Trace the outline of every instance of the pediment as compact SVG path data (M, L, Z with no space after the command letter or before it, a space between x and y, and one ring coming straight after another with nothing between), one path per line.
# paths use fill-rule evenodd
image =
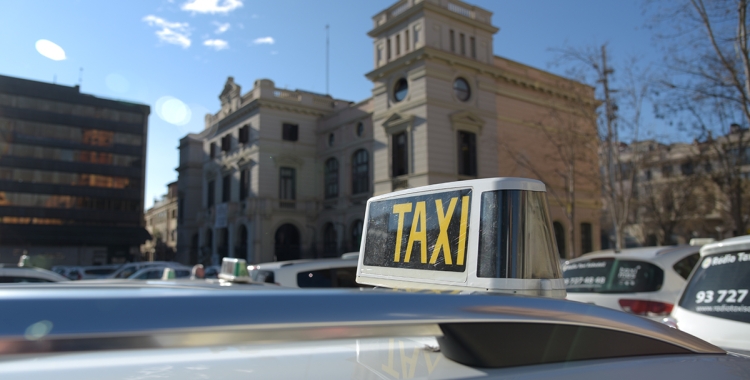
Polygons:
M234 98L239 96L241 89L239 85L235 83L233 77L229 76L225 84L224 88L219 96L219 98L223 104L229 102L230 99Z
M273 159L277 166L285 166L300 167L304 165L304 160L296 156L284 154L281 155L273 156Z
M414 115L406 115L399 113L395 113L390 116L383 122L383 126L389 134L399 132L406 129L412 125L414 119Z
M456 112L450 115L450 119L454 130L466 130L478 134L482 131L481 130L485 123L484 119L472 112L467 110Z

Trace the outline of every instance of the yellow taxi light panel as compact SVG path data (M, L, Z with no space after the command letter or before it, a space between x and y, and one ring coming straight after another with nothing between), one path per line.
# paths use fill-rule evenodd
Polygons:
M246 260L242 259L225 257L222 261L221 269L218 278L224 280L238 282L249 282L250 278L248 273Z
M374 197L368 201L357 275L357 283L384 287L399 288L502 292L565 298L565 291L548 209L545 186L541 181L519 178L492 178L486 179L439 184L401 191Z

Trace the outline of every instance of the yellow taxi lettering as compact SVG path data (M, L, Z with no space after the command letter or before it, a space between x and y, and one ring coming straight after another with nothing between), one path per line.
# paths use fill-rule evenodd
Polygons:
M415 371L417 367L419 355L419 347L414 347L413 352L411 357L406 355L403 341L399 341L399 345L401 357L402 376L406 379L412 379L415 375Z
M410 260L414 242L420 242L421 258L421 263L427 263L427 243L425 210L426 206L426 201L421 201L416 204L410 232L404 262L409 262Z
M430 264L435 264L438 256L442 248L446 266L447 265L452 265L452 260L448 236L448 229L458 198L454 197L450 201L447 212L443 213L443 207L442 200L438 199L435 202L438 217L439 231L438 237L430 259Z
M388 358L388 365L381 365L381 369L393 377L399 380L400 375L394 368L394 339L390 337L389 341Z
M425 361L427 366L428 374L431 374L434 370L440 360L440 355L433 353L429 353L425 350L424 352L423 350ZM434 363L429 356L433 356L435 358Z
M402 232L406 213L410 213L412 210L412 203L403 203L401 204L395 204L393 207L393 213L398 215L398 222L396 243L395 245L394 262L400 262L401 250ZM407 256L406 262L409 256Z
M469 198L469 196L463 196L461 204L461 211L459 233L457 265L461 266L464 265L465 255L466 237L468 226Z

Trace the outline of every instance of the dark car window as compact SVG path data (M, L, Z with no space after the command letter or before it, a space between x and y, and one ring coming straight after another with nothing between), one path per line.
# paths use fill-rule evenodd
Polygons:
M0 283L27 283L48 282L52 282L52 281L40 278L28 277L3 276L0 276Z
M273 271L265 270L253 270L250 274L253 281L259 282L270 283L275 283L275 276Z
M88 275L99 275L99 276L103 275L107 275L112 273L117 269L111 268L100 268L102 269L96 268L98 269L86 269L85 272Z
M570 262L563 267L563 274L566 291L574 293L626 293L658 291L662 287L664 274L663 270L657 266L643 261L606 258L607 259L595 259L584 261Z
M323 270L307 271L299 272L297 275L297 283L298 287L303 288L328 288L334 286L332 276L331 269L321 269Z
M696 253L682 259L673 265L673 268L682 278L687 279L695 266L695 264L699 261L700 257L700 253Z
M137 267L133 266L134 267L129 267L125 269L116 275L116 278L128 278L135 273L138 269Z
M750 289L750 252L734 252L717 254L704 257L688 283L679 303L680 307L695 312L720 318L743 322L750 323L750 297L748 293Z
M336 287L354 288L361 287L356 282L356 267L345 267L343 268L338 268L334 269L336 282Z

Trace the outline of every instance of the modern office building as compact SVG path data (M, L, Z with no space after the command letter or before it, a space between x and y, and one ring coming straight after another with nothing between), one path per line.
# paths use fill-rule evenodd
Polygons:
M522 147L528 160L552 175L545 179L549 189L565 189L565 181L555 174L561 163L547 154L554 146L541 131L560 127L545 119L552 110L579 117L582 127L592 127L595 103L593 88L498 56L493 54L493 36L499 29L491 24L491 12L457 0L402 0L373 17L373 70L364 75L373 82L372 97L358 102L349 102L322 94L277 88L270 79L256 80L251 90L243 94L239 85L230 76L219 97L222 108L215 114L206 115L206 129L181 139L178 187L178 260L211 263L223 256L242 257L254 262L335 256L359 248L366 202L369 197L401 189L465 179L504 176L539 177L509 156L508 144ZM574 223L582 225L575 245L591 250L599 247L595 232L599 230L600 194L595 183L579 190ZM597 177L596 147L585 153L577 176ZM566 204L551 202L552 217L562 229L570 222L562 215Z
M139 247L149 236L143 226L143 211L146 144L149 106L100 98L81 93L78 86L71 87L4 76L0 76L0 263L16 262L25 250L31 255L34 263L42 266L59 265L82 265L124 262L140 256Z

